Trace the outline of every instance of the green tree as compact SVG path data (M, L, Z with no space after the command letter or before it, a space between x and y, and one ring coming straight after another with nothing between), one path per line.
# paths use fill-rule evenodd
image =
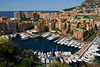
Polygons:
M38 18L34 18L35 23L37 20L38 22Z
M2 38L0 40L0 45L4 44L5 43L9 41Z
M5 61L11 62L15 61L15 57L13 57L17 54L18 50L18 46L13 43L12 41L8 40L0 39L0 58L2 58L1 62L2 60Z
M14 67L33 67L32 63L33 65L33 60L28 58L23 58L21 62L20 63L15 65Z

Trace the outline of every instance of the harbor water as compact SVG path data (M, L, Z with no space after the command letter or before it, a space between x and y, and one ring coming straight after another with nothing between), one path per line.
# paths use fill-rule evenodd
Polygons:
M20 37L18 37L14 39L14 42L20 46L20 44L23 49L24 51L24 49L27 50L31 49L35 51L37 50L41 52L43 51L44 53L49 52L53 52L54 53L56 51L64 51L62 52L66 51L64 52L69 52L69 51L73 54L79 50L80 49L76 49L71 47L60 45L53 42L55 41L49 41L48 39L40 37L35 38L27 40L21 40Z

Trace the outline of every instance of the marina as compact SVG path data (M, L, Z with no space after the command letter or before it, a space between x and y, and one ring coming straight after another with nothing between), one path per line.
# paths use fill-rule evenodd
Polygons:
M82 42L78 42L70 38L62 37L58 35L47 32L48 33L45 33L42 35L43 39L47 40L49 42L53 42L53 46L57 46L54 48L50 48L52 49L46 52L45 53L45 49L42 49L46 47L45 46L42 46L41 53L40 51L39 58L40 58L42 63L51 63L56 61L53 59L57 58L56 59L58 58L60 61L61 62L65 62L69 64L70 63L83 62L84 61L85 62L89 62L91 61L87 61L86 58L89 58L85 56L85 60L83 57L84 57L83 53L84 54L83 52L86 50L87 52L87 50L91 45L90 44L92 44L95 40L89 44L88 47L84 47L87 46ZM70 50L68 51L67 49L68 52L65 51L67 50L59 50L58 46L65 47L67 47L71 49L75 49L77 51L74 52ZM97 50L98 52L99 50L100 49L95 49L96 50L95 52L95 53L93 53L90 60L94 58L96 56L100 56L98 53L96 53ZM84 49L84 51L80 53L80 56L75 55L82 50ZM91 47L92 52L93 51L94 51L94 49L92 49ZM43 43L41 44L43 45ZM89 51L88 53L90 53Z
M87 45L86 45L82 42L77 42L77 41L70 38L65 37L61 37L60 35L53 34L49 32L42 34L41 37L37 34L36 36L25 32L20 32L22 33L12 34L11 34L3 36L0 37L1 38L7 39L14 38L13 41L19 45L19 46L23 47L23 51L24 49L26 50L31 49L35 51L38 50L38 57L40 60L40 62L45 64L46 62L46 64L59 61L59 62L64 63L64 62L69 64L70 63L83 62L87 62L92 63L92 62L95 58L97 55L99 58L100 54L96 52L99 51L100 51L99 47L100 45L99 39L100 40L99 36L97 37L91 42ZM20 34L20 37L16 35L19 34Z

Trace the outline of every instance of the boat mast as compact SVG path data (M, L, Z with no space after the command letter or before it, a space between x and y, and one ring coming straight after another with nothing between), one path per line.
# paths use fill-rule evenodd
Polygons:
M57 45L56 47L56 53L57 51Z
M42 49L42 53L43 51L43 44L42 42L42 48L41 46Z
M53 55L53 47L52 49L52 57Z

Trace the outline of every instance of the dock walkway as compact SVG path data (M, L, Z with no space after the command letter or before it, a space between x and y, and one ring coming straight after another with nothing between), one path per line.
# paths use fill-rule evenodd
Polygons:
M82 57L82 56L89 48L98 37L98 35L93 41L86 45L84 47L74 54L75 55L79 57L79 58Z

